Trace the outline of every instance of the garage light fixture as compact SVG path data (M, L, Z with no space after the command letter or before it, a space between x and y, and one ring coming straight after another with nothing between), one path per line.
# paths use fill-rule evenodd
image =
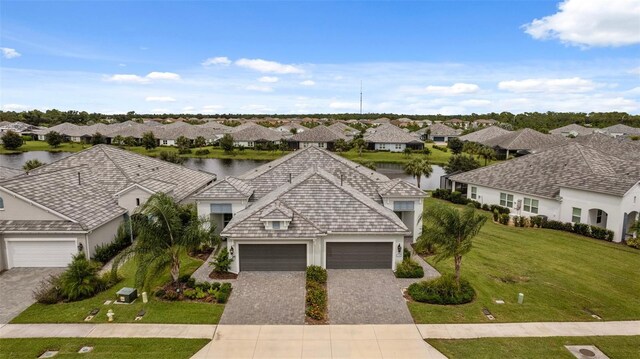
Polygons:
M234 254L234 247L232 246L229 251L230 254L233 258Z
M83 245L82 243L78 243L77 248L79 252L82 252L83 250Z
M400 253L401 253L402 249L402 248L401 244L398 244L397 248L397 252Z

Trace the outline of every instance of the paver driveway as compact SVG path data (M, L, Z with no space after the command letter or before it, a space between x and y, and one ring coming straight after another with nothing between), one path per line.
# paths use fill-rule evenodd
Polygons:
M304 324L305 314L305 272L249 272L240 272L235 284L229 301L226 306L219 324Z
M412 324L413 320L409 312L398 283L391 269L329 269L328 274L328 297L329 323L334 324Z
M33 298L33 291L40 281L52 274L58 274L64 271L65 268L15 268L0 274L0 324L6 324L28 307L36 301Z

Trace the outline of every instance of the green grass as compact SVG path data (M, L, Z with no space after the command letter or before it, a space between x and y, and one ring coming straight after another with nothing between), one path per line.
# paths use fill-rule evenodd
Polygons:
M142 303L141 292L138 293L139 297L133 304L126 305L120 304L102 305L107 300L115 300L116 292L123 287L134 287L134 278L135 264L132 259L121 268L120 273L125 279L110 289L91 298L75 302L53 304L49 305L36 303L32 305L15 318L10 323L84 323L84 319L93 308L99 308L101 312L90 322L95 323L107 322L106 312L111 308L115 313L115 322L124 323L135 322L136 313L143 309L147 312L140 323L169 323L192 324L217 324L224 309L224 305L198 302L177 302L161 301L150 295L148 304ZM184 255L181 270L182 274L193 273L203 262L199 260ZM169 282L170 278L168 272L156 280L153 285L159 285Z
M49 349L59 351L57 358L167 358L189 358L211 341L206 339L154 339L106 338L30 338L26 339L0 339L0 358L14 359L23 358L36 358ZM78 350L84 346L94 346L93 352L78 355Z
M415 158L424 157L423 153L412 153L410 156L403 153L391 152L386 152L382 151L378 152L363 152L360 156L356 150L352 150L338 154L350 160L358 162L369 161L383 163L399 163L403 164L408 162ZM425 145L431 149L431 154L427 156L432 164L442 165L446 164L451 156L451 152L445 152L432 148L432 144L427 144Z
M492 338L453 340L430 339L426 341L451 359L462 358L481 358L488 359L517 358L522 359L557 358L576 359L563 345L595 345L611 359L621 358L637 358L640 345L640 336L598 336L596 337L561 337L539 338Z
M15 154L32 151L39 151L62 152L77 152L87 148L91 147L91 145L76 143L62 143L59 147L53 148L44 141L26 141L21 147L16 150L8 150L1 146L0 147L0 154Z
M495 317L497 322L564 321L587 321L594 320L586 310L590 310L606 320L640 320L640 306L638 300L640 285L636 275L640 264L640 251L625 246L592 239L565 232L544 229L518 228L496 224L489 220L475 239L471 252L464 256L462 262L462 275L471 282L477 293L477 297L473 303L456 306L442 306L411 302L408 306L417 323L446 323L489 322L482 313L482 308L488 308ZM449 259L434 264L432 257L427 260L442 273L453 272L453 260ZM433 199L426 199L425 207L445 202ZM520 292L524 293L524 305L517 305L517 297ZM494 304L497 299L505 300L505 305Z

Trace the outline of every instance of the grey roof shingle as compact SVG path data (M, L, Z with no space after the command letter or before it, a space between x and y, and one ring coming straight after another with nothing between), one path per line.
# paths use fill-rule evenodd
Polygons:
M62 220L0 220L0 232L68 232L73 231L82 232L87 231L78 223Z
M24 173L24 171L7 167L0 166L0 181L4 180L20 175Z
M353 136L359 133L360 131L354 128L344 124L340 122L337 122L327 127L329 129L341 135L349 136Z
M635 141L622 137L615 138L606 134L600 133L595 133L585 136L579 136L569 141L581 144L585 146L593 148L601 152L609 154L630 161L640 161L640 141Z
M625 135L640 135L640 128L632 127L622 124L618 124L611 126L601 129L604 131L608 133L613 134L621 133Z
M549 135L527 128L515 131L486 140L483 144L492 147L500 148L506 150L520 150L537 151L546 149L565 143L568 141L564 136L558 135Z
M429 129L431 132L430 131L431 136L457 136L461 134L462 130L452 128L443 124L439 123L434 123L423 130Z
M618 196L622 196L640 180L640 162L624 160L589 147L574 142L537 153L516 158L512 160L451 176L451 180L458 182L481 185L494 188L552 198L558 196L561 187L573 188Z
M282 133L260 125L249 123L247 125L232 132L231 135L235 141L242 141L253 142L266 141L271 142L280 141L283 137Z
M296 177L291 183L279 187L236 215L222 232L222 236L241 238L288 238L304 236L306 238L325 233L389 233L408 234L408 229L392 211L354 189L322 169L311 169ZM260 220L263 210L268 206L273 205L278 202L291 210L293 218L288 230L284 231L272 230L266 230Z
M244 199L248 198L253 194L254 190L253 188L242 180L229 176L220 181L215 182L208 186L200 192L195 195L194 198L201 199L230 199L235 198Z
M364 139L366 142L377 143L422 143L422 141L415 136L411 134L406 132L398 127L392 124L383 124L376 128L365 136Z
M332 130L327 127L323 125L319 125L315 127L296 134L289 139L294 142L334 142L340 139L344 140L348 140L347 136L343 134L336 131Z
M572 134L579 135L579 136L592 134L595 130L593 128L589 128L576 124L568 124L570 125L563 126L549 131L550 134L559 135Z
M413 185L401 179L397 178L389 181L380 185L378 189L378 193L383 197L426 197L425 192Z
M510 133L512 132L497 126L489 126L462 136L458 138L463 141L474 142L483 144L483 143L496 137Z

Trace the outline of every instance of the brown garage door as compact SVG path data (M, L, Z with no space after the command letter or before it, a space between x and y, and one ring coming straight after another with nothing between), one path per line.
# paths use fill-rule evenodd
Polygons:
M239 244L240 270L243 271L305 271L307 264L307 253L306 244Z
M326 245L327 252L326 257L326 265L328 269L363 269L392 268L393 243L389 242L327 242Z

